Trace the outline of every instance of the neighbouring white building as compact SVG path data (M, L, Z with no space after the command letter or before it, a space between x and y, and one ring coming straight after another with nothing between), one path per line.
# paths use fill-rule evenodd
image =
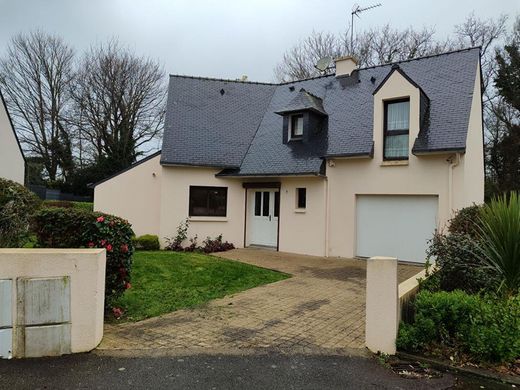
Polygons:
M9 115L5 101L0 90L0 174L0 178L5 178L19 183L24 185L25 179L25 159L18 139L14 129L13 124Z

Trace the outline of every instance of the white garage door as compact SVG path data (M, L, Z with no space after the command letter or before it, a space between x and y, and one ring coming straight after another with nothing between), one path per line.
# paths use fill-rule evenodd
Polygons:
M357 255L362 257L383 256L397 257L401 261L424 262L427 242L432 236L437 226L438 196L398 196L358 195L357 200Z

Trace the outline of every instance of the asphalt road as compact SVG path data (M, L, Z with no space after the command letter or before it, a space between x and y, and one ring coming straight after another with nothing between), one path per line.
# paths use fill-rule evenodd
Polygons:
M111 357L92 354L80 354L53 358L0 361L0 389L194 389L393 389L440 389L453 388L455 377L446 373L442 378L413 380L401 378L381 365L376 360L359 357L290 355L271 354L239 356L213 355L202 355L166 357Z

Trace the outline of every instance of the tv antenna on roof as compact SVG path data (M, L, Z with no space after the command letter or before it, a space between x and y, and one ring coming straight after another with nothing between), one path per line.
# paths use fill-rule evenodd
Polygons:
M360 18L359 14L365 11L375 8L379 7L383 4L379 3L363 8L361 8L358 4L354 4L351 14L351 27L350 48L350 55L353 55L353 43L354 21L354 16L356 16Z

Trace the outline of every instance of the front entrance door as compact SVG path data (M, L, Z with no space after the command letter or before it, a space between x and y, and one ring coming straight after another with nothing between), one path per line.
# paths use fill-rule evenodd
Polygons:
M247 218L248 222L247 227L247 245L259 245L264 246L277 247L278 233L278 225L280 198L280 193L278 189L250 189L248 192L248 213Z

